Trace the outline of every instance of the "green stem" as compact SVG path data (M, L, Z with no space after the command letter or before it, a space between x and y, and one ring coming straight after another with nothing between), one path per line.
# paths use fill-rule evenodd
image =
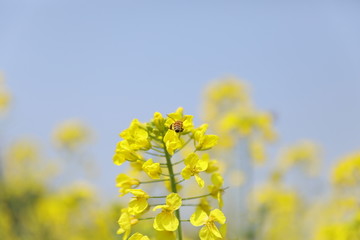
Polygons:
M183 159L179 161L174 163L172 163L171 162L172 166L174 166L183 162L184 162L185 159ZM160 163L160 166L166 166L167 168L168 164L166 163Z
M211 193L207 194L206 194L198 196L186 198L182 198L183 202L185 200L190 200L197 199L205 197L212 195ZM229 188L230 187L228 187L220 189L220 191L223 191Z
M140 182L140 184L145 184L159 182L168 181L171 179L159 179L159 180L145 181Z
M140 221L143 220L152 220L156 218L153 217L150 217L146 218L141 218L137 219Z
M185 200L190 200L197 199L209 196L212 194L210 193L208 194L203 195L192 197L186 198L182 198L183 202Z
M174 152L176 153L183 149L193 138L193 136L191 136L184 144L181 148L178 149Z
M181 163L185 161L183 160L185 159L181 160L172 164L173 166Z
M180 184L182 182L186 180L184 179L181 180L177 182L176 183L176 184Z
M176 181L173 169L173 166L171 162L171 156L168 152L165 146L165 142L164 144L164 150L166 158L167 165L170 177L171 186L172 192L177 193ZM179 225L177 230L178 234L178 240L182 240L182 232L180 218L180 211L179 209L175 211L175 214L177 218L179 221Z
M171 175L167 174L161 173L161 175L169 177ZM182 174L180 173L174 173L175 176Z
M151 196L148 198L166 198L168 196Z
M151 149L152 150L162 154L164 154L164 152L163 151L158 149L153 146ZM163 155L163 157L164 157L164 156Z

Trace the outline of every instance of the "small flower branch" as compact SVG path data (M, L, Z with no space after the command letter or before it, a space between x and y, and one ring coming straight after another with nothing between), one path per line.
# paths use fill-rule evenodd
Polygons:
M170 177L171 187L172 192L177 193L177 189L175 177L173 169L173 166L171 162L171 156L167 151L166 146L165 148L164 146L164 150L166 158L167 165ZM181 240L182 240L182 232L181 223L180 221L177 231L178 235L178 239ZM180 220L180 211L179 209L175 211L176 218ZM165 143L163 143L164 145L165 146Z
M140 184L145 184L159 182L169 181L171 179L161 179L157 180L145 181L141 181Z
M196 196L187 198L182 198L183 201L186 200L184 201L189 200L197 199L205 197L210 196L213 194L211 193L207 194L203 194L205 195ZM220 191L223 191L229 188L230 187L228 187L220 189Z

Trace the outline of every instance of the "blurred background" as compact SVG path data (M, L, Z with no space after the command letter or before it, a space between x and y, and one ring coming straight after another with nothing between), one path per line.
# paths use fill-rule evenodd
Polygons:
M195 123L200 125L206 118L206 92L211 82L235 77L245 85L254 105L272 114L278 138L268 146L268 159L276 158L279 150L300 141L312 141L320 148L321 158L324 163L319 171L320 183L314 191L326 188L331 169L344 156L359 149L360 135L360 27L360 3L356 1L294 1L288 4L283 1L250 3L250 1L200 1L189 3L170 3L166 1L58 1L35 0L31 1L0 0L0 70L2 74L2 88L10 97L2 116L0 142L4 152L20 139L25 139L30 144L36 143L46 163L35 169L41 175L55 175L50 188L73 185L79 181L90 183L100 203L116 202L118 193L115 187L115 178L123 169L113 164L112 159L116 143L120 140L118 134L127 127L134 117L145 123L151 119L154 112L168 113L173 112L180 106L184 107L186 114L194 115ZM262 182L272 165L256 172L255 181ZM84 130L70 136L60 133L62 127ZM73 137L79 140L82 146L75 146L65 140Z

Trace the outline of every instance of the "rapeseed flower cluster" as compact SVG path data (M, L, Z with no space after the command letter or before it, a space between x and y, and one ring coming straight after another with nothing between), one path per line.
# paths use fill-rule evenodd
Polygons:
M126 207L122 211L119 221L119 229L118 234L123 234L123 239L149 239L148 235L160 239L172 239L176 237L181 240L185 237L182 228L182 222L189 222L194 226L204 226L199 233L200 239L205 240L221 239L226 237L220 233L215 221L221 225L225 224L226 219L221 210L222 206L222 196L224 191L222 175L218 172L217 160L210 159L209 155L202 152L213 148L218 143L218 136L207 133L208 125L204 124L199 127L195 128L193 122L193 116L183 114L183 108L179 107L175 112L169 114L165 117L160 113L156 112L150 122L142 123L136 119L132 121L129 127L120 133L121 141L117 144L113 160L114 164L121 165L128 162L134 176L130 176L126 173L120 173L116 179L116 185L119 189L121 198L131 193L132 196ZM196 192L200 192L208 186L207 190L200 195L186 196L182 187L195 182ZM150 220L152 224L152 228L156 232L148 230L141 233L136 232L130 236L133 227L140 223L146 224ZM190 206L196 207L188 219L183 219L180 210ZM211 207L208 198L213 198L218 201L218 208ZM193 200L199 200L199 204L189 203ZM148 187L156 184L156 188ZM164 194L156 196L156 192ZM184 212L190 212L188 207Z

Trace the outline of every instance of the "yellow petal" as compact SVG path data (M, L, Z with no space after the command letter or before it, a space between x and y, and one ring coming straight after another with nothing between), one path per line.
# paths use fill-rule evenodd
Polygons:
M180 208L182 203L181 197L176 193L171 193L167 196L166 201L166 203L169 207L169 209L174 210L176 210Z
M189 179L192 175L191 169L189 167L185 167L181 172L182 177L185 179Z
M129 189L125 192L133 194L135 196L140 197L140 196L142 197L149 198L149 196L146 192L141 189Z
M200 230L199 235L200 239L203 240L213 240L222 239L222 238L221 234L217 228L214 223L211 223L206 225Z
M201 226L205 224L208 218L208 216L203 210L199 209L197 210L191 215L190 220L191 224L195 226Z
M213 175L212 173L211 180L212 182L215 186L220 187L223 185L224 181L222 177L219 173L214 173Z
M198 171L205 171L208 167L209 162L208 159L204 158L200 158L202 159L199 159L196 165L197 172Z
M153 161L154 160L150 159L143 164L142 168L148 175L150 177L153 179L159 179L162 172L160 165L160 163L153 163Z
M143 235L140 233L136 233L132 235L128 240L150 240L147 236Z
M172 155L173 155L175 150L180 148L182 145L182 144L178 136L175 132L176 131L168 130L164 137L163 141L165 142L166 148L169 154Z
M207 150L211 148L217 144L218 140L218 136L214 135L206 135L205 134L204 139L201 145L198 150Z
M186 166L190 166L191 167L195 166L199 159L198 155L194 153L189 154L186 158L185 157L184 163Z
M155 230L160 231L175 231L177 228L179 224L179 222L175 215L169 212L165 211L166 212L162 212L156 216L154 222L153 226Z
M154 211L156 211L158 209L163 209L168 207L168 205L158 205L154 207L153 210Z
M196 181L201 188L205 187L204 186L204 180L197 174L193 175L195 176Z
M218 209L215 209L211 211L209 217L209 218L213 218L213 219L221 224L224 224L226 220L226 218L222 212L222 211Z
M143 212L148 206L148 203L146 199L144 198L139 198L137 199L132 199L129 203L128 210L129 208L129 213L133 215L136 215Z
M124 156L118 153L115 153L113 157L113 160L114 164L118 165L122 165L126 160Z

